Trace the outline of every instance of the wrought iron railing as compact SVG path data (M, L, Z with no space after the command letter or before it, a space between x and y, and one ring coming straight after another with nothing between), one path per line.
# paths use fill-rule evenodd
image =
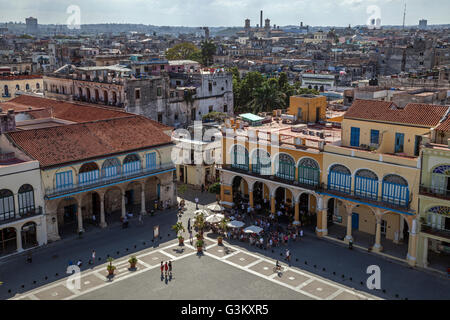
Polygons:
M450 230L440 229L434 228L430 225L426 224L422 224L421 229L422 232L438 236L444 237L450 239Z
M46 196L44 197L49 198L54 197L81 191L88 189L97 188L101 187L107 184L111 184L118 183L125 180L136 178L146 175L159 172L164 170L175 169L174 164L171 162L147 168L140 168L135 170L129 171L124 170L124 166L120 166L120 170L116 174L107 176L103 175L97 179L92 180L79 183L75 183L70 185L66 185L61 187L47 188L45 192Z
M420 185L420 194L424 195L431 196L443 199L450 200L450 191L445 188L438 187L427 185Z
M34 216L40 215L44 212L43 211L41 206L40 206L36 208L31 208L27 210L20 214L17 212L13 213L15 214L6 218L2 217L2 215L0 215L0 225L28 218Z

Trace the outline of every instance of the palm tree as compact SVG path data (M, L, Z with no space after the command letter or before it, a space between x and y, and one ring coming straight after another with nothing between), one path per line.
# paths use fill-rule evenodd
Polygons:
M262 86L255 88L253 92L253 99L249 102L248 107L251 108L253 113L264 112L269 112L275 109L281 109L285 108L286 104L286 94L277 88L277 86L273 83L265 82Z

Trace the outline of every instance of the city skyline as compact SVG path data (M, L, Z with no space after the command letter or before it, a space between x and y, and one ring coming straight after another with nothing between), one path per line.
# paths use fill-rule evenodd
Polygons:
M273 2L265 0L260 1L252 0L243 1L231 0L216 0L206 3L202 0L191 0L187 1L175 0L170 1L152 0L133 0L125 2L121 0L98 0L93 4L85 0L75 1L62 0L55 4L54 1L45 0L38 3L27 0L13 3L0 0L0 5L4 8L9 8L3 12L8 16L0 15L0 22L24 22L26 17L32 16L37 18L40 24L65 24L70 15L67 11L68 6L75 5L80 6L81 14L81 24L117 23L153 25L158 26L176 26L195 27L205 25L213 27L243 27L245 19L249 18L253 27L260 23L260 10L264 11L264 19L269 18L272 26L299 25L302 21L304 25L317 26L335 26L342 27L350 25L364 25L370 17L377 14L375 10L367 10L372 6L379 6L382 25L402 25L405 0L350 0L322 1L319 8L315 2L310 0L282 1ZM450 10L450 2L443 0L437 0L427 4L422 0L408 0L406 14L406 25L417 25L420 19L427 19L429 25L448 24L448 19L445 14Z

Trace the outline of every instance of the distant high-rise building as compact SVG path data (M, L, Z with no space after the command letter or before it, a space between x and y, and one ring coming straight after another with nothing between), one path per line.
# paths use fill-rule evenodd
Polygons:
M246 19L245 22L245 29L250 29L250 19Z
M427 29L427 20L423 19L419 21L419 29L423 29L421 30Z
M38 21L36 18L30 17L28 18L26 18L26 33L31 34L37 34L38 32Z

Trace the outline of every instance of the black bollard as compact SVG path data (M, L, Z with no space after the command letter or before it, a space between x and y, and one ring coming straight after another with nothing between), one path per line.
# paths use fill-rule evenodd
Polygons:
M154 239L150 240L153 242L154 242Z
M305 265L307 265L307 261L305 261Z
M101 258L101 257L99 257L98 259L100 262Z
M349 280L352 281L352 277L350 277Z
M345 278L345 276L343 275L340 277Z
M111 257L109 256L111 255L107 254L107 258Z
M326 271L326 268L322 268L322 271Z
M394 297L399 298L399 295L397 294L394 295L396 296Z
M117 251L117 254L121 253L119 252L121 251Z
M386 293L386 290L384 289L381 290L383 291L381 292Z
M317 265L314 265L314 268L317 268Z
M35 281L34 279L33 284L36 284L36 280Z
M137 247L135 244L134 246L135 250Z
M49 279L47 278L49 277L45 276L45 280Z
M58 277L60 275L57 273L56 272L55 277Z
M126 251L129 251L128 247L127 249L126 247Z
M24 288L24 285L21 285L22 288Z
M296 262L298 262L298 258L296 258Z
M363 287L364 284L362 280L360 283Z
M336 272L333 272L333 275L336 275Z
M8 293L11 293L11 289L10 290L9 288Z
M282 253L280 253L280 256L282 256Z

